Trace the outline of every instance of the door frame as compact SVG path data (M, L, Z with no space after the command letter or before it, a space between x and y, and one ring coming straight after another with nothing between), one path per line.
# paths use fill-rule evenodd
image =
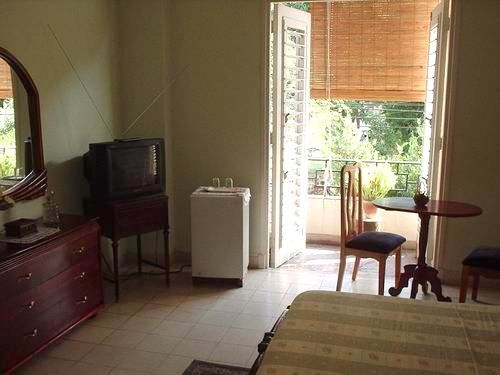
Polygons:
M269 198L270 190L269 160L270 130L269 106L270 84L270 56L269 52L271 31L271 3L304 2L300 0L261 0L261 40L261 58L264 63L261 80L261 114L262 128L261 160L262 180L261 189L262 189L260 222L261 238L261 243L264 249L264 254L259 254L258 261L253 263L259 268L269 268L270 254L269 210L270 204ZM460 13L459 0L449 0L449 19L448 50L446 54L447 64L442 68L445 75L445 87L443 93L442 115L440 124L442 137L441 161L437 179L438 187L436 199L447 199L449 195L448 183L449 179L452 159L453 141L453 127L456 98L456 88L458 77L458 53L460 22ZM446 245L446 234L447 228L446 219L438 218L435 225L436 229L434 238L430 239L434 244L433 264L437 269L442 262L443 254L442 250ZM325 0L311 0L308 2L325 2Z

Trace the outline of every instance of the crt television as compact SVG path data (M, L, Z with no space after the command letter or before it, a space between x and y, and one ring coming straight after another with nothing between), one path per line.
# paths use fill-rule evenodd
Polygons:
M164 144L163 139L129 139L127 140L116 140L112 142L94 143L89 145L89 152L84 155L84 164L85 176L89 184L92 198L98 200L110 200L164 192L165 186L164 155Z

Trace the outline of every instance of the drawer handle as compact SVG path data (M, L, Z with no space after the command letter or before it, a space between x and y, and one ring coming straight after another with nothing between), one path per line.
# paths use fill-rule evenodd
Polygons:
M34 330L30 332L25 334L24 337L28 338L31 337L35 337L38 333L38 329L34 329Z
M36 303L35 301L31 301L31 302L22 306L24 309L29 310L33 309L33 307L34 307Z
M30 280L32 278L32 274L31 272L27 274L18 278L17 281L20 282Z
M85 278L86 276L86 272L85 271L81 272L77 277L76 275L75 280L81 280Z
M83 246L79 248L74 250L73 253L76 255L82 255L85 251L85 247Z
M76 301L77 304L84 304L88 302L88 298L89 297L85 296L81 299Z

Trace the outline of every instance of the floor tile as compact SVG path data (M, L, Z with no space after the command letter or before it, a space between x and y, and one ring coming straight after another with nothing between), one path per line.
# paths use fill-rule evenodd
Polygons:
M55 358L77 361L79 360L91 350L96 344L87 343L83 342L68 340L62 340L55 343L46 351L47 356Z
M114 368L109 375L148 375L151 373L149 372L139 371L131 370L127 370L118 368Z
M115 367L124 357L128 355L131 351L126 349L104 345L96 345L88 354L83 357L81 361L85 363L94 364L102 366L106 366Z
M280 316L283 311L282 303L272 303L260 302L250 301L245 308L244 313L254 315L272 317L276 317Z
M158 368L153 371L154 374L165 375L182 375L185 369L190 365L194 358L190 357L181 356L173 355L169 355L160 365Z
M135 349L146 351L161 353L167 354L171 352L181 340L181 338L172 337L158 334L153 334L147 336Z
M240 289L233 289L222 292L219 300L228 300L245 301L249 301L255 293L255 290L250 290L242 288L238 288Z
M223 343L230 344L234 344L248 346L252 346L256 348L258 344L262 341L264 334L263 332L254 330L234 328L230 328L223 337L221 341Z
M173 306L164 305L158 304L147 304L134 315L141 317L159 319L164 319L176 308Z
M113 368L109 366L106 366L82 362L78 362L68 371L67 375L106 375L110 374L110 373Z
M195 340L187 339L183 339L177 346L172 353L173 354L193 358L201 360L207 360L212 353L217 343L208 341Z
M247 303L246 301L237 300L225 299L220 299L209 309L212 311L217 311L232 312L239 313L243 312Z
M130 315L134 314L142 308L146 303L140 302L127 302L119 301L121 302L111 304L106 308L106 312L114 313L119 314L125 314Z
M16 370L16 375L67 375L69 371L77 362L62 359L46 357L47 356L39 356L19 370Z
M88 321L88 324L94 326L115 329L122 325L126 320L130 318L130 315L126 314L120 314L112 313L105 311L103 311L93 318Z
M161 324L162 320L160 319L149 318L138 316L133 316L124 323L119 329L141 332L146 333L153 333L160 324Z
M162 322L158 328L157 327L156 333L161 334L168 336L177 337L184 338L194 325L193 323L180 322L174 321L169 321L167 320Z
M225 327L202 324L196 324L190 331L186 337L186 338L196 340L201 340L208 341L219 342L225 334L229 328Z
M84 324L68 334L66 338L72 340L80 341L89 343L93 343L97 344L102 342L103 340L114 332L114 330L109 328L99 327L93 326L88 324Z
M129 370L141 371L150 372L154 370L159 367L162 362L166 359L166 355L164 354L141 351L135 350L137 351L132 351L123 358L117 365L117 367L122 369Z
M182 322L197 323L201 318L207 311L203 309L186 307L182 305L178 305L180 306L174 309L169 315L166 319L167 320Z
M250 358L254 350L254 348L246 346L231 344L219 343L212 353L210 357L210 361L226 363L242 366L245 366Z
M221 326L229 327L236 319L239 315L239 313L232 312L218 311L208 311L200 318L199 323L203 324L207 324Z
M274 323L275 319L270 317L252 315L248 314L240 314L232 325L234 328L238 328L256 330L263 332L270 329Z
M254 295L252 297L250 301L260 302L273 303L280 303L283 298L285 294L283 293L266 292L260 291L256 291Z
M115 332L106 338L103 342L103 344L116 347L125 348L133 348L138 345L141 341L145 339L147 335L146 333L126 330L116 330Z

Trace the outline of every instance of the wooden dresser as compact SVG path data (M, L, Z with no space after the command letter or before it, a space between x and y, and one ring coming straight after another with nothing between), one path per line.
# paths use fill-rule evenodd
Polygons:
M62 335L86 319L95 315L103 306L103 295L100 265L99 227L95 220L89 220L83 217L74 215L62 215L60 232L29 247L13 249L0 243L0 372L8 372L24 362Z

